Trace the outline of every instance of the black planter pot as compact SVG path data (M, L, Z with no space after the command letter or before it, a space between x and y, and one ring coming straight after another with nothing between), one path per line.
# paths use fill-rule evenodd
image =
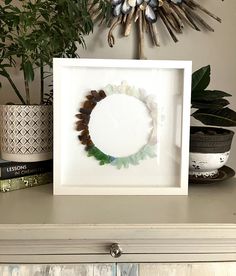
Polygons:
M221 128L209 127L190 127L190 148L189 171L189 176L197 178L215 178L219 173L218 169L224 166L228 159L232 141L234 135L233 131Z
M221 128L207 127L191 127L190 130L190 152L207 153L223 153L229 151L231 147L232 140L234 135L233 131Z

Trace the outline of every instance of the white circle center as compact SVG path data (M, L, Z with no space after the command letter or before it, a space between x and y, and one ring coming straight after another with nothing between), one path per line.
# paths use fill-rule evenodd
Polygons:
M151 120L148 109L143 102L134 97L123 94L114 94L105 98L101 101L97 103L90 116L89 128L90 136L96 147L106 154L115 157L125 157L133 154L137 152L147 143L151 128Z

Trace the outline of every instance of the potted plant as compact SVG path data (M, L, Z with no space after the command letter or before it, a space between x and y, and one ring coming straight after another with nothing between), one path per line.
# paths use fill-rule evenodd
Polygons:
M191 100L192 106L195 110L191 115L197 120L208 126L191 126L190 131L190 177L199 179L216 178L219 176L219 169L224 166L229 156L230 148L234 133L232 130L226 129L223 127L232 127L236 126L236 112L228 107L229 102L226 98L230 97L231 95L225 92L217 90L212 91L207 89L210 82L211 69L209 64L208 66L203 67L192 74L192 91ZM213 127L207 127L209 126L215 126Z
M53 57L78 57L77 50L77 44L85 46L83 36L89 34L92 30L93 26L91 16L88 9L88 1L67 0L55 1L18 1L14 5L11 0L4 0L0 5L0 73L1 77L5 77L12 89L9 93L14 92L20 104L14 105L4 105L0 106L1 154L3 159L13 161L35 161L44 160L52 158L52 114L51 95L45 91L45 80L52 75L50 71L52 64ZM12 77L10 72L11 68L16 68L22 76L22 80L24 84L24 91L20 90ZM34 81L36 73L40 75L40 83L38 91L32 91L30 83ZM40 103L34 104L31 99L32 93L40 93Z

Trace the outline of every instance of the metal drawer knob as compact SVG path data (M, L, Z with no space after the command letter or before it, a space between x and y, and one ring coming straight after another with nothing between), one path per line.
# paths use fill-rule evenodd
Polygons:
M110 254L113 258L117 258L121 256L123 252L122 249L119 244L115 243L111 245L110 250Z

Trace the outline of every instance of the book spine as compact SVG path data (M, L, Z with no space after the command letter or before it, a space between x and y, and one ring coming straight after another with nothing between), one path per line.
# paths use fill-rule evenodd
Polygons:
M43 162L39 162L25 163L20 163L18 164L14 163L10 163L6 164L0 168L0 180L7 179L24 176L30 175L43 173L52 171L52 161L47 161Z
M48 172L46 173L38 174L26 176L15 178L10 179L0 180L0 192L8 192L16 190L23 189L27 188L41 185L51 183L52 183L53 176L52 178L52 172Z

